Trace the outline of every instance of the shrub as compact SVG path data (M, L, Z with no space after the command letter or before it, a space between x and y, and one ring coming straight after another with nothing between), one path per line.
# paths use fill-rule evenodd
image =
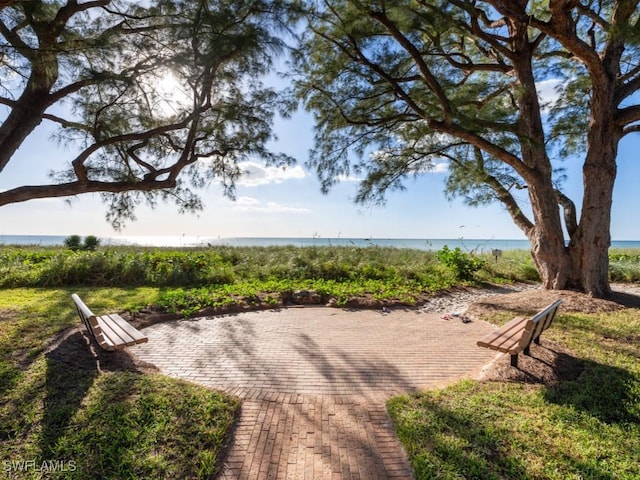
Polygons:
M79 235L71 235L64 240L64 245L69 249L73 251L77 251L81 250L88 251L94 251L99 245L100 241L96 236L90 235L85 237L83 242Z
M81 249L81 237L78 235L71 235L64 240L64 245L69 249L73 251L76 251Z
M469 281L473 279L473 275L485 265L485 261L470 254L462 252L458 246L452 251L446 244L442 249L437 252L437 257L439 261L452 270L458 279L464 281Z
M85 237L83 245L83 250L92 251L93 251L98 247L100 242L98 238L96 236L90 235L86 237Z

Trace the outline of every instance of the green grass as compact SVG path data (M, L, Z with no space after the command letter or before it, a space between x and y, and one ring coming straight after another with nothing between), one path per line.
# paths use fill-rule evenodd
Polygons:
M195 385L156 374L143 374L119 371L99 372L94 368L79 368L62 363L44 353L55 334L80 323L69 299L72 289L11 289L0 291L0 470L4 478L39 478L43 461L55 467L42 478L80 479L105 478L211 478L219 465L219 456L239 407L236 399ZM118 289L80 289L84 298L99 310L153 303L160 293L157 288Z
M388 402L388 409L396 425L397 432L409 455L418 479L464 479L471 478L494 479L640 479L640 310L629 309L619 312L595 315L563 314L547 333L553 340L569 347L586 365L578 379L552 386L464 381L444 390L394 398Z

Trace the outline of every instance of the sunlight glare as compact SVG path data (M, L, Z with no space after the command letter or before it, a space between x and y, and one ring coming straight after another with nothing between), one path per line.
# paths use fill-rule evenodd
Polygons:
M158 97L158 101L157 106L164 116L171 116L176 115L183 111L191 105L191 96L184 86L180 82L173 72L169 72L164 75L156 82L155 87L156 93Z

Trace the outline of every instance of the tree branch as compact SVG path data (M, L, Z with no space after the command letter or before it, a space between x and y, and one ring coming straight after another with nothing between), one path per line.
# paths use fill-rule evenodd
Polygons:
M23 186L0 192L0 206L36 199L73 196L86 193L122 193L136 191L149 191L169 189L176 187L176 181L167 179L159 181L151 179L145 179L135 182L112 182L90 181L86 182L78 181L58 184L31 186Z
M394 23L382 12L370 11L369 16L385 27L389 32L407 52L416 64L423 77L424 80L428 87L437 97L443 110L444 119L447 123L451 122L453 115L453 111L449 99L441 86L425 62L421 53L409 39L403 35Z
M559 205L563 207L564 216L565 224L570 239L574 235L577 230L578 226L577 220L577 216L575 204L572 200L560 191L561 190L556 189L555 191L558 201Z
M515 53L503 44L509 42L510 38L486 32L481 26L480 22L493 29L500 28L507 26L504 17L497 22L491 21L483 10L474 6L470 5L470 2L463 2L456 0L451 0L451 3L468 13L471 21L470 24L458 20L458 24L473 35L477 36L489 44L494 49L505 57L514 60Z
M636 105L624 108L618 110L615 117L616 124L620 127L624 127L633 123L640 121L640 105Z
M528 17L528 21L530 26L537 29L560 42L563 46L579 59L596 78L607 75L598 52L594 50L591 46L579 38L576 32L576 24L571 11L576 7L579 2L575 1L555 0L550 0L549 5L551 13L551 19L547 22L542 21L533 16ZM501 2L497 1L490 1L494 6Z
M640 64L631 71L619 80L622 82L625 82L616 89L615 96L615 101L617 106L627 98L637 92L640 88ZM636 74L635 78L632 77Z
M428 121L430 127L439 132L446 133L464 140L471 145L504 162L515 170L528 182L533 180L531 168L524 164L519 158L508 151L492 143L480 135L456 125L447 125L442 122L434 120Z
M496 177L487 172L484 166L485 162L482 150L476 147L474 150L476 172L481 174L484 182L494 193L498 201L504 206L516 225L528 236L535 226L531 221L524 213L511 193ZM456 158L448 154L443 154L451 161L455 163L465 170L469 170L468 166Z
M636 124L637 125L632 125L627 127L623 129L622 136L626 136L627 134L634 133L639 133L640 131L640 125Z
M10 43L13 48L23 56L31 61L34 59L34 50L27 44L23 41L17 33L9 29L1 19L0 21L0 34L6 38Z

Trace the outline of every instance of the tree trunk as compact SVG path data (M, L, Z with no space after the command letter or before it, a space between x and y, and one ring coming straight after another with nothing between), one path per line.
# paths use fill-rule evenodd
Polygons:
M58 78L58 65L56 56L52 52L38 53L37 59L33 61L31 74L24 91L9 114L0 127L0 173L4 169L23 142L42 121L43 114L51 103L50 91Z
M611 243L610 226L613 190L617 172L617 148L621 133L615 122L611 89L595 88L592 103L592 112L588 138L588 150L583 169L583 178L584 192L580 223L571 240L569 247L572 264L572 287L600 297L610 294L608 251Z
M610 223L613 191L617 170L616 165L617 149L621 133L615 121L612 97L613 88L603 83L593 88L591 121L589 127L586 158L583 168L583 198L579 225L571 229L569 245L565 246L561 227L549 204L549 197L556 197L546 187L538 189L535 185L530 185L530 196L535 219L535 226L528 235L531 243L531 252L540 274L544 287L550 289L571 289L585 292L597 297L604 297L610 294L609 271Z
M570 258L566 249L558 203L549 177L529 184L529 195L534 217L534 226L527 233L531 246L531 254L539 273L544 289L566 289L570 270Z

